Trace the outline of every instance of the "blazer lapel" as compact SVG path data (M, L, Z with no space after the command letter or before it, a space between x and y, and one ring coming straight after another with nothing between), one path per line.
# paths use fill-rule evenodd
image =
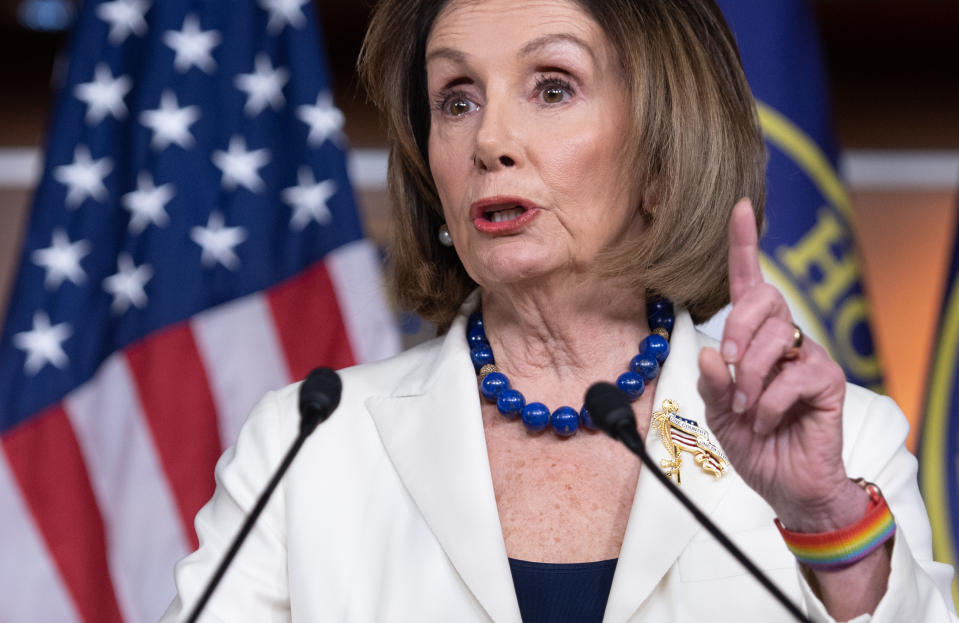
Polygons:
M649 596L675 562L688 543L701 528L694 518L665 488L659 481L644 468L640 475L604 618L606 623L619 623L628 620ZM671 352L663 367L656 390L654 404L658 411L666 398L679 402L679 415L697 421L699 425L708 428L704 419L704 406L697 390L699 341L689 313L681 312L677 314L671 341ZM717 506L735 476L730 468L720 480L703 471L688 453L684 453L681 471L682 483L680 488L707 515ZM645 441L647 451L657 465L669 455L658 433L651 429Z
M462 580L493 620L520 622L520 617L495 501L475 377L465 339L465 316L461 314L454 322L434 361L403 381L391 395L370 397L366 404L387 452L399 476Z

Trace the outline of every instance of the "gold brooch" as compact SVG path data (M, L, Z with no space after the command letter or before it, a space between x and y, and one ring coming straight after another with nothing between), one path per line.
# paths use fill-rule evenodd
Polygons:
M714 475L717 480L725 473L728 465L728 458L720 447L711 439L708 431L698 425L696 421L678 416L679 408L678 402L667 398L662 405L662 410L653 413L652 425L658 432L671 458L661 460L661 464L668 478L676 475L677 483L681 484L680 468L682 463L682 450L694 455L695 462L706 472Z

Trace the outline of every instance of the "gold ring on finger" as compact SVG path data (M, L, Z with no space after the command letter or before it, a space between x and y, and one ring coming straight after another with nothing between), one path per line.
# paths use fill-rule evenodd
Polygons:
M804 335L800 327L794 323L791 323L794 329L793 338L793 343L783 356L783 359L788 360L793 360L798 358L804 339Z

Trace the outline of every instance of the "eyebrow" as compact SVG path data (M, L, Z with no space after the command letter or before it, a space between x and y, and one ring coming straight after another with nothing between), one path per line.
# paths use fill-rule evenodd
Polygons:
M442 47L434 50L427 54L424 60L424 64L429 64L433 59L442 58L463 64L467 63L467 55L461 51L446 47Z
M520 55L524 57L530 56L548 45L565 42L571 43L586 51L595 63L597 60L594 53L587 43L572 33L555 33L541 36L526 43L520 51ZM443 58L458 63L465 64L467 60L467 55L461 51L446 46L429 51L424 60L425 64L437 58Z
M532 40L523 46L520 52L521 56L529 56L549 45L555 43L566 42L574 44L587 52L595 62L596 58L593 51L587 43L575 35L570 33L557 33L553 34L547 34Z

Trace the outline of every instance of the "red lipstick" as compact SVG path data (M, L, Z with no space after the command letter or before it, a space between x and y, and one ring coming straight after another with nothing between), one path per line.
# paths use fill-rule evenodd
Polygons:
M536 216L540 210L538 206L527 200L520 197L510 196L494 196L473 202L470 207L470 216L476 229L481 232L493 235L498 235L514 233L520 230Z

